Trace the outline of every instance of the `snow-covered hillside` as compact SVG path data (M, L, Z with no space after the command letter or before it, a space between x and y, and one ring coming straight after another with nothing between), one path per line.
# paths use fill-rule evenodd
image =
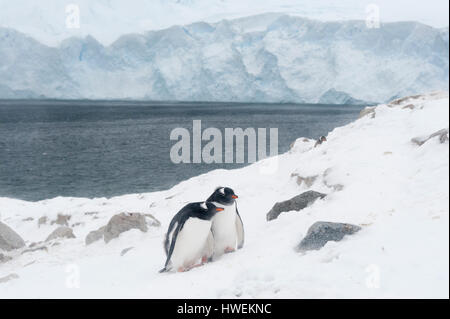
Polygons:
M289 152L237 170L216 170L183 182L167 191L130 195L107 199L56 198L34 203L0 197L0 210L2 221L20 234L28 245L44 240L57 226L50 223L60 214L70 215L69 224L77 238L31 245L35 248L45 246L45 250L25 251L27 247L3 254L13 259L0 264L0 298L27 297L112 297L165 298L182 297L301 298L430 297L449 298L449 150L448 133L427 139L432 133L449 127L449 101L447 91L408 98L364 110L365 115L353 123L333 130L322 145L314 148L314 141L299 138ZM246 243L242 250L222 256L219 260L183 273L158 273L165 260L162 244L164 234L173 215L187 202L204 200L219 185L231 186L239 196L238 202L246 233ZM137 212L153 214L163 224L159 227L151 225L146 233L136 229L124 233L107 244L101 240L86 246L84 241L87 234L106 224L113 215L121 212ZM338 242L328 242L321 250L298 253L294 249L315 221L345 222L361 226L361 231ZM299 194L309 189L329 194L299 212L286 212L270 222L266 221L266 214L274 204ZM297 183L299 177L315 177L311 186ZM38 227L38 219L44 216L49 220ZM278 170L270 170L277 162Z
M367 28L365 21L324 22L274 13L212 23L201 22L138 34L123 35L109 46L105 46L92 37L66 39L57 47L49 47L13 29L0 28L0 98L40 97L63 98L120 99L126 98L159 100L214 101L287 102L335 103L384 102L396 97L434 90L448 90L449 48L448 29L438 29L415 22L384 23L380 28Z

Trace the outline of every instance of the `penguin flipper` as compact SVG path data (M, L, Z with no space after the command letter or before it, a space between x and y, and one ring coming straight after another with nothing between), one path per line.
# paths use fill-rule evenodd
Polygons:
M243 223L237 208L237 203L236 205L236 211L237 217L235 222L236 226L237 236L237 243L238 249L241 249L243 247L244 243L244 238L245 236Z
M182 229L183 225L183 224L178 223L176 227L173 231L170 242L170 246L167 245L169 244L168 242L169 232L166 239L166 243L168 244L164 245L168 248L167 254L167 258L163 270L164 268L167 272L168 270L172 254L173 253L179 231Z
M172 219L167 232L164 243L164 249L167 257L169 254L169 253L171 241L173 241L173 238L171 238L173 234L172 234L177 227L177 221L174 219Z

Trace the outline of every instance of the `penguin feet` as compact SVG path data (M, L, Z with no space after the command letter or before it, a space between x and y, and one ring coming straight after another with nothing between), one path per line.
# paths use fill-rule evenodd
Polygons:
M224 251L224 253L230 253L235 251L235 249L230 247L226 247Z

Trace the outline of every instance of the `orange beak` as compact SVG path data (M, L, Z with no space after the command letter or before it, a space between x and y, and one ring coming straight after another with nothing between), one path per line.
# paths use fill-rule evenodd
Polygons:
M222 208L216 207L216 211L220 212L218 211L224 211L224 208Z
M233 195L231 196L233 199L237 199L239 197L237 195Z

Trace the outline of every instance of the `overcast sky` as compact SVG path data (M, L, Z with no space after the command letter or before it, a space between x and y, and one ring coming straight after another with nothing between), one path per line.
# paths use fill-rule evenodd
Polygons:
M175 24L186 24L197 21L215 22L224 18L233 18L267 12L283 12L323 20L367 19L366 9L368 4L375 4L379 9L380 18L382 22L402 21L418 21L436 27L447 27L449 18L448 12L449 6L448 0L342 0L336 1L322 0L125 0L0 0L0 26L13 28L28 34L49 45L57 45L62 39L72 36L85 36L89 34L106 44L110 43L123 34L165 28ZM67 28L66 22L67 18L66 8L67 4L75 4L79 7L80 15L80 28Z

